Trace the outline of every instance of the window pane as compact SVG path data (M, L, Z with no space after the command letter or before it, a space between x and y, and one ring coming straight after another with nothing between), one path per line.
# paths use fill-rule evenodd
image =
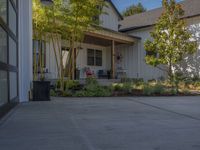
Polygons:
M7 77L7 72L5 71L1 71L0 69L0 106L8 102L8 92Z
M7 22L7 0L0 0L0 15L2 19L6 22Z
M7 34L0 26L0 61L6 63L7 63Z
M95 54L96 58L96 66L102 66L102 51L98 50L97 49Z
M13 39L9 37L9 64L15 66L17 66L17 48L16 43Z
M15 35L16 35L17 24L16 17L16 13L11 3L9 1L9 26L11 30L12 30Z
M15 72L11 72L9 73L10 81L10 99L12 99L16 97L17 97L17 73Z
M13 0L13 1L15 5L16 7L17 5L17 0Z
M87 65L94 65L94 50L90 49L88 49L87 52Z
M88 60L87 64L91 66L95 65L94 64L94 57L88 57Z

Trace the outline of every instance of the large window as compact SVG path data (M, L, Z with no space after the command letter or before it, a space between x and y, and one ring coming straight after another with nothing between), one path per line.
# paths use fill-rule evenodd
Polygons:
M88 49L87 52L87 65L92 66L102 66L102 51L100 50Z
M7 80L8 82L7 76L7 72L5 71L0 70L0 106L6 103L7 103L8 97L8 83Z
M0 61L4 63L7 63L7 34L5 30L0 26Z
M9 102L10 102L14 101L18 99L18 40L17 29L18 9L17 11L18 0L0 0L0 106L1 106Z
M2 18L4 22L7 23L7 0L0 0L0 14L1 20Z

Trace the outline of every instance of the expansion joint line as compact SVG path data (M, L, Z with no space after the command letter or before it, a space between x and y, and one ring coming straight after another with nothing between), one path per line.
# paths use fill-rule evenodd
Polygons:
M153 105L148 103L142 102L138 100L135 98L127 98L126 100L134 102L140 104L151 107L156 109L160 109L159 110L171 113L182 116L195 120L200 121L200 118L194 117L190 115L182 113L181 113L171 110L158 106Z

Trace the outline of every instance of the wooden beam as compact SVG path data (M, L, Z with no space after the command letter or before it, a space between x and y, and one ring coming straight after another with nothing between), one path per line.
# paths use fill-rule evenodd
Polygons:
M123 35L120 39L118 36L120 35L109 35L109 33L105 34L100 32L86 32L85 35L88 35L104 39L109 40L115 40L117 42L127 44L132 44L136 42L136 40L132 38L124 36ZM116 38L117 37L119 38Z
M111 67L112 79L115 79L115 42L116 41L112 40L112 44L111 55Z

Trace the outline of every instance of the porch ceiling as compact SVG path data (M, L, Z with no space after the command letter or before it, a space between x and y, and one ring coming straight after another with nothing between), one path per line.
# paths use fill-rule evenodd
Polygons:
M116 45L125 44L133 44L141 38L132 36L122 33L108 29L104 28L99 29L101 30L95 30L87 32L84 41L84 43L97 45L104 46L110 46L112 45L112 41L116 41L115 42Z

